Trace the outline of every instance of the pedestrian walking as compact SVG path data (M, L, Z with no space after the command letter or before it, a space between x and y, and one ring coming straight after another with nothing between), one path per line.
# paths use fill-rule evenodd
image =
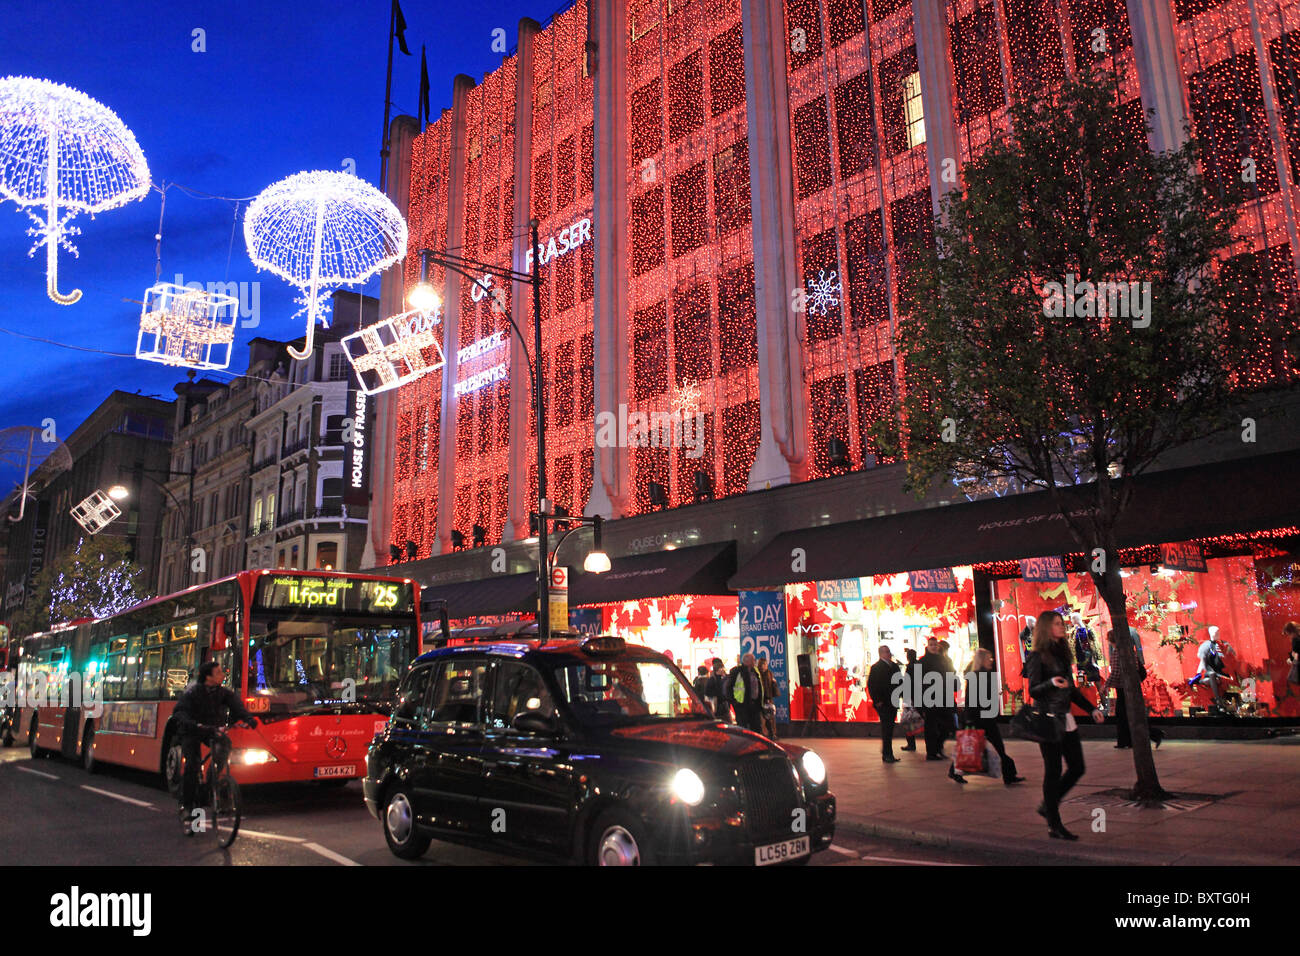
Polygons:
M886 645L881 645L879 649L879 660L869 669L867 681L868 693L880 719L882 747L882 760L886 763L898 762L892 747L897 710L895 694L898 684L894 677L900 673L900 666L893 661L891 649Z
M914 680L919 667L916 650L908 647L905 652L906 664L904 671L904 680L909 688L915 688ZM905 751L915 752L917 750L916 741L917 734L921 732L921 728L910 724L905 730L906 742L901 749ZM919 700L914 700L910 708L916 711L923 717L923 710Z
M964 719L967 727L982 730L985 736L985 741L992 745L1001 762L1001 773L1004 784L1008 786L1025 781L1023 777L1018 775L1016 764L1011 756L1006 752L1003 738L996 717L996 712L991 717L987 712L999 705L1001 700L993 697L995 666L992 652L982 647L976 650L966 677Z
M777 738L776 729L776 706L775 701L779 691L775 675L770 669L766 655L760 655L757 661L757 669L763 688L762 721L764 729L762 733L774 742Z
M1131 732L1127 716L1127 700L1123 685L1122 672L1117 654L1115 633L1112 629L1108 634L1108 646L1111 669L1105 685L1106 690L1114 689L1116 696L1115 718L1116 722L1116 740L1115 749L1130 749L1132 745ZM1140 636L1134 628L1130 627L1129 632L1132 640L1138 667L1139 683L1145 680L1147 676ZM1149 726L1150 740L1158 749L1163 739L1163 733L1158 727ZM1141 705L1146 708L1145 697Z
M722 659L715 656L712 660L712 671L706 686L706 698L713 710L714 718L729 724L732 719L731 710L726 691L727 673Z
M693 682L693 687L696 693L701 699L705 701L710 713L713 714L713 706L708 701L707 687L709 679L709 671L706 666L701 665L697 667L697 675Z
M762 719L763 685L757 671L755 657L752 653L747 653L741 656L741 661L727 676L725 696L735 711L736 723L759 734L763 732Z
M1036 811L1048 821L1049 837L1077 841L1077 836L1065 827L1060 817L1059 806L1061 800L1085 773L1085 764L1077 724L1069 709L1072 703L1091 711L1093 720L1100 723L1105 717L1074 685L1071 653L1067 642L1065 622L1059 612L1047 611L1040 615L1035 623L1032 652L1026 660L1025 671L1029 692L1038 708L1053 722L1053 739L1044 739L1039 745L1044 764L1043 801ZM1062 760L1067 768L1062 775Z
M949 689L948 674L952 673L952 665L942 656L938 639L932 636L927 639L926 653L918 661L922 689L925 690L928 674L938 674L941 691L941 700L938 706L927 705L923 708L925 733L926 759L936 761L945 759L944 742L953 727L950 707L946 706Z

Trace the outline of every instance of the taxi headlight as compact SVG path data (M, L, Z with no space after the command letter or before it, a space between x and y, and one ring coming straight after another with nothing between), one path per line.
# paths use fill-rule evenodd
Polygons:
M245 765L259 765L277 761L274 755L264 749L245 749L239 752L239 761Z
M826 781L826 769L822 760L814 751L808 750L802 755L801 760L804 771L812 782L818 786Z
M676 773L672 785L673 794L684 803L691 806L696 806L703 800L705 792L703 782L693 770L683 768Z

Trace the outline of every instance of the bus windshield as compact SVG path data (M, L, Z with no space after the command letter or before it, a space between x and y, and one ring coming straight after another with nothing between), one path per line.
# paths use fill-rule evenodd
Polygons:
M309 619L252 619L247 661L249 709L261 714L298 714L323 709L384 712L409 664L412 634L411 623L313 616Z

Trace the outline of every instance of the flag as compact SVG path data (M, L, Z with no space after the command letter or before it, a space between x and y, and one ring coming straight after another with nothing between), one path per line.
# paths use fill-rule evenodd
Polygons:
M421 129L428 124L430 117L430 105L429 100L430 86L425 49L422 44L421 74L420 79L418 109L422 111L423 120L421 124Z
M397 0L394 0L393 4L394 20L394 33L402 53L406 55L411 55L404 35L407 25Z

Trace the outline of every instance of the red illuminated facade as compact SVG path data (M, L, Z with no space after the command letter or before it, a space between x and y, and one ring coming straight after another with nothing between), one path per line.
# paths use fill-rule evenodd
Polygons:
M1135 126L1151 110L1154 148L1177 145L1185 119L1206 144L1205 169L1212 184L1253 177L1231 260L1243 316L1295 305L1298 242L1294 164L1300 154L1300 4L1191 1L1143 6L1145 21L1135 26L1121 0L996 0L785 0L602 1L572 5L545 28L523 21L517 50L479 84L460 78L450 108L414 138L399 142L414 248L452 249L495 265L530 268L526 223L540 220L548 483L551 498L567 509L616 517L646 513L660 488L670 506L828 475L832 437L844 443L850 468L876 464L869 427L886 412L899 387L891 345L898 279L930 237L930 218L943 191L959 185L961 166L1007 124L1009 99L1097 62L1119 73ZM390 524L376 530L376 553L414 541L422 558L452 550L452 531L490 543L523 539L537 481L527 360L500 310L513 307L525 329L532 311L528 287L503 288L497 304L466 280L446 275L447 366L384 400L392 431L376 451L377 477L391 497ZM1246 372L1254 385L1287 373L1285 357L1274 343L1261 343ZM703 425L698 436L638 427L641 417ZM618 426L610 443L593 424L602 412ZM413 283L418 263L410 256L404 281Z

